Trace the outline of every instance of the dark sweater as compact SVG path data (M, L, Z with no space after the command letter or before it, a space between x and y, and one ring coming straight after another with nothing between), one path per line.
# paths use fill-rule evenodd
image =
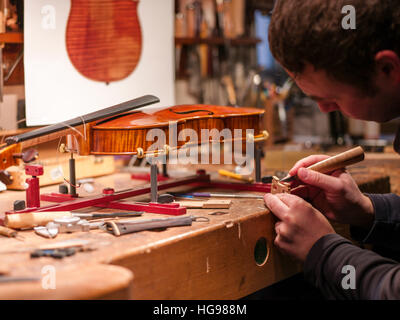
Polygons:
M305 278L318 288L329 299L400 299L400 263L392 259L385 258L372 251L359 248L344 238L336 234L329 234L318 240L311 249L304 264L304 270ZM376 195L369 194L375 209L375 220L371 230L364 230L352 227L351 232L353 238L364 243L369 243L378 245L394 252L400 252L400 197L394 194ZM355 274L355 289L344 289L342 285L343 281L347 283L348 278L344 279L350 273L342 268L347 265L354 266Z

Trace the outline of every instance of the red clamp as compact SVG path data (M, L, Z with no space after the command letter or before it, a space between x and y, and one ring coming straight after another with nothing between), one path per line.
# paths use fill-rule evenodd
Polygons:
M40 199L39 182L39 178L36 177L44 174L43 166L41 165L37 165L33 164L31 165L26 165L25 167L25 171L26 175L29 175L33 177L31 178L27 178L26 181L27 185L28 183L28 187L26 190L26 195L27 207L30 208L36 208L40 207Z

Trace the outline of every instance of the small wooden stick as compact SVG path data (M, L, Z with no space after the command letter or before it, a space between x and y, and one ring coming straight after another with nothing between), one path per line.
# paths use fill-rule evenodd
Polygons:
M2 235L7 237L11 237L15 238L19 240L23 240L25 238L23 237L18 235L18 232L16 230L2 226L0 226L0 235Z

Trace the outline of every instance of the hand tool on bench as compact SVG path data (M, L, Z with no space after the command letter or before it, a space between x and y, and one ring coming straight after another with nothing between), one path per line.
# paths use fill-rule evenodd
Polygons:
M60 233L69 233L81 231L88 231L91 229L90 224L87 220L82 219L78 217L63 217L57 218L55 220L48 223L44 226L39 226L34 228L35 232L39 235L48 238L54 238Z
M176 217L156 219L149 219L138 221L128 221L124 222L110 221L104 223L100 228L101 229L110 233L116 236L147 230L162 229L171 227L182 226L191 226L193 221L200 221L207 222L210 220L206 217L184 216L180 217Z
M41 226L46 226L48 223L60 218L84 217L97 218L122 217L134 217L142 215L143 212L112 213L76 213L69 211L55 211L53 212L29 212L25 213L13 214L6 215L4 222L6 226L10 228L21 229L30 229Z
M32 252L31 252L30 256L31 258L50 257L58 259L61 259L65 257L74 255L76 253L76 249L74 248L67 248L63 249L39 249Z
M32 282L39 281L42 279L38 277L22 277L4 276L0 276L0 283L4 283L19 282Z
M58 218L51 222L50 222L44 226L40 226L33 228L37 234L46 238L54 238L60 233L65 233L82 232L89 231L92 229L98 229L104 222L104 220L100 221L88 221L75 216L71 217L66 217Z
M74 217L87 218L107 218L126 217L124 218L133 217L137 217L142 215L144 213L142 212L116 212L114 213L72 213L73 218Z
M83 251L93 250L96 248L94 247L95 243L89 240L76 238L77 239L70 239L62 241L50 243L46 243L38 246L32 247L26 247L13 250L0 250L0 254L14 254L31 252L38 249L45 250L49 250L69 248L79 248ZM105 245L111 244L109 242L105 242ZM8 274L9 272L7 269L6 271ZM97 246L97 241L96 244Z
M349 150L326 159L316 163L306 168L315 171L322 173L328 173L338 169L345 168L346 166L354 164L363 161L365 156L364 151L360 146ZM298 175L289 176L279 181L281 182L292 182L298 179Z
M197 192L189 193L178 193L170 192L173 196L178 197L189 198L204 197L208 197L233 198L238 198L259 199L263 199L263 196L259 195L249 194L238 194L218 193Z
M50 257L57 259L62 259L62 258L74 255L78 252L83 251L90 251L84 248L62 248L60 249L38 249L31 252L30 256L31 258Z
M220 175L235 179L248 182L250 183L254 181L255 180L251 177L247 177L243 175L232 172L227 170L222 169L217 172L220 174Z
M209 200L203 201L205 200L201 201L177 201L174 203L178 203L180 206L188 208L209 209L228 209L230 206L232 202L231 200Z
M24 237L20 235L19 235L17 231L7 227L1 226L0 227L0 235L2 235L8 237L12 237L18 240L23 241L24 241Z

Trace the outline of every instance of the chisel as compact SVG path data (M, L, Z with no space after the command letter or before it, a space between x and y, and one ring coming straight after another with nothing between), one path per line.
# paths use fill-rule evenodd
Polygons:
M85 218L102 218L121 217L135 217L140 216L144 213L142 212L125 212L105 213L74 213L76 212L72 213L72 216L76 217Z
M18 240L24 241L24 237L20 236L17 231L10 228L4 227L5 226L0 226L0 235L2 235L8 237L12 237Z
M202 197L212 197L233 198L242 198L259 199L263 199L264 197L260 195L248 194L237 194L217 193L198 192L188 193L175 193L171 192L169 193L177 197L191 198Z
M149 219L137 221L125 221L109 221L104 223L100 228L101 229L108 232L118 236L125 234L143 231L147 230L162 229L171 227L184 226L191 226L193 221L209 222L209 219L205 217L185 216L179 217L164 218L154 219Z
M354 148L326 159L316 163L306 168L315 171L322 173L326 173L331 172L335 170L340 169L353 164L363 161L365 156L363 148L359 147ZM291 182L298 179L297 175L289 176L281 180L280 182Z

